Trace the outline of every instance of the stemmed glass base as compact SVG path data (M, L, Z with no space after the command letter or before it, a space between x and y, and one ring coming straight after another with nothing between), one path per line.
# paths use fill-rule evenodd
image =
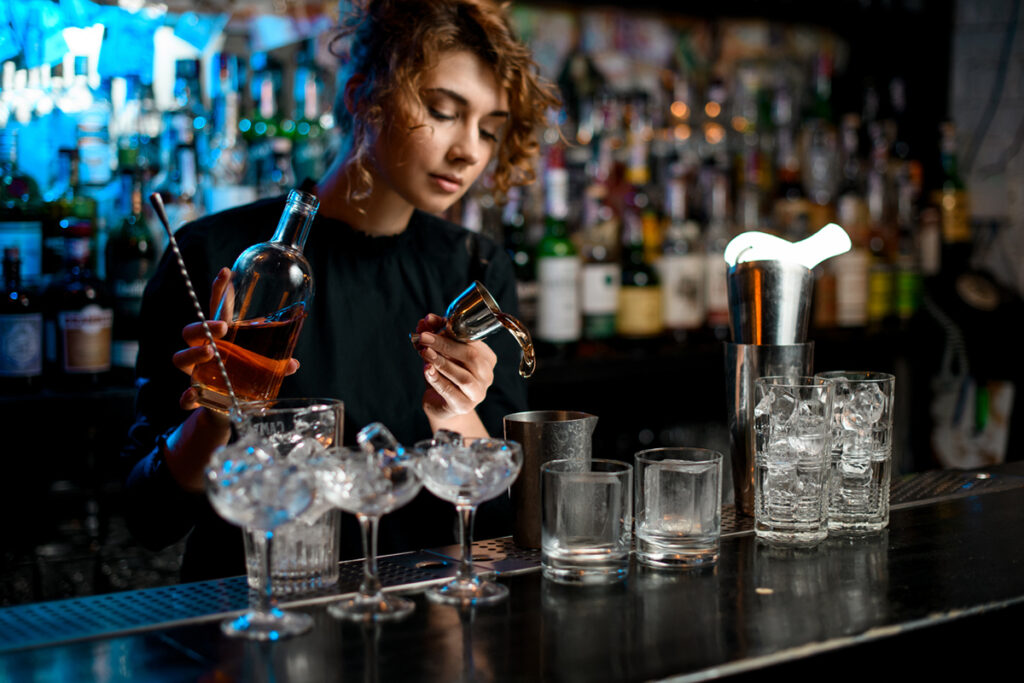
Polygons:
M221 630L225 635L260 641L273 641L306 633L313 628L313 619L308 614L282 611L275 606L267 611L252 610L234 618L223 620L221 624Z
M415 605L413 601L400 597L381 592L375 595L365 595L359 594L328 606L328 613L335 618L352 621L396 621L407 617L414 611Z
M352 621L370 622L375 621L396 621L407 617L414 611L415 605L411 600L394 595L388 595L383 592L378 572L376 547L379 516L375 515L356 514L360 524L365 555L364 566L364 578L358 593L352 597L332 604L328 606L328 613L335 618Z
M506 586L482 579L474 570L471 541L476 505L462 501L455 503L460 523L460 542L462 549L462 559L458 573L453 580L441 586L431 588L426 591L426 597L432 602L450 605L465 606L494 604L507 598L509 592Z
M450 605L487 605L499 602L507 598L509 591L505 585L490 581L481 580L478 575L471 578L457 578L450 582L441 586L432 587L425 592L427 599L436 603Z

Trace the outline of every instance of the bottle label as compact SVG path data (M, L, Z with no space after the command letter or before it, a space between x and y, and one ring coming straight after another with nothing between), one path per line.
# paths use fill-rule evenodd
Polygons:
M865 251L857 249L835 258L833 264L836 281L835 289L836 321L840 326L861 326L867 323L868 276L869 257Z
M664 322L667 327L673 329L693 329L701 326L705 320L704 279L704 260L700 255L665 255L658 262L658 269L663 289Z
M946 243L958 243L972 241L969 220L966 193L961 190L948 190L941 193L940 200L943 238Z
M138 317L144 293L148 280L144 279L124 279L117 276L113 281L113 287L116 306L119 314L125 314L131 317Z
M617 320L617 329L620 335L630 337L654 336L661 333L663 329L662 304L661 287L646 287L624 286L620 290L620 303Z
M868 282L867 314L869 321L880 322L889 316L893 312L894 296L894 275L891 269L883 265L879 265L869 269Z
M584 316L609 314L614 315L618 306L618 294L621 278L621 270L619 265L614 263L585 263L582 269L581 309Z
M571 342L580 339L582 325L579 292L580 262L576 256L569 257L546 257L538 261L537 269L539 290L538 295L537 334L538 339L551 342Z
M43 331L43 318L41 313L0 316L0 377L26 377L37 376L42 373L43 357L42 347Z
M62 367L65 373L79 373L102 372L110 370L113 311L93 304L78 311L65 311L58 314L58 326L63 350Z
M727 283L728 267L721 252L713 252L708 254L705 263L707 314L708 322L715 325L728 323L729 315L728 288Z

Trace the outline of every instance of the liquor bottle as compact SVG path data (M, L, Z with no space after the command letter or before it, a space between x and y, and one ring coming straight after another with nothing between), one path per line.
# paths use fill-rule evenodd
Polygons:
M255 200L256 196L255 187L246 184L247 150L239 130L239 100L237 63L234 57L222 55L220 65L219 91L215 107L215 133L211 141L211 149L205 205L208 213L214 213Z
M667 210L668 220L662 253L658 263L658 271L663 290L664 324L677 338L684 338L687 332L701 327L705 320L705 263L703 249L700 239L700 224L688 213L688 190L685 176L676 175L669 181Z
M724 257L725 248L732 237L732 231L729 219L728 178L724 171L717 169L711 169L711 182L708 220L704 240L706 311L706 325L711 328L717 338L723 339L727 333L729 321L727 267Z
M516 279L516 288L520 320L531 330L535 325L537 310L538 285L537 285L534 253L536 246L530 242L527 227L527 218L523 209L523 190L519 187L511 187L508 192L506 203L502 210L502 225L504 233L504 245L512 260Z
M918 232L917 205L922 178L922 171L919 161L906 161L901 164L897 189L897 212L898 242L895 278L895 313L902 327L906 328L918 309L921 295L921 269L918 259L917 242L914 235Z
M644 214L649 211L649 199L643 191L635 189L626 200L622 220L622 276L615 330L621 337L637 339L655 337L663 332L662 288L657 272L647 261L645 254L644 225Z
M313 67L298 70L296 88L298 117L293 138L293 170L295 179L301 182L306 179L319 179L325 171L326 136L319 120L319 86L317 72Z
M88 106L77 114L76 132L79 157L79 180L82 185L98 189L107 187L111 183L115 157L110 137L111 105L106 93L109 87L96 79L89 84L97 87L92 87L92 98ZM78 57L76 63L86 58Z
M968 200L965 184L960 175L956 150L955 127L951 122L945 122L941 128L940 158L941 170L941 184L934 194L934 200L941 213L941 227L942 243L940 268L943 273L950 274L960 273L968 269L970 256L972 251L972 236L969 220Z
M20 273L21 262L18 247L5 247L3 251L3 289L0 293L0 393L18 393L38 389L41 384L43 369L43 315L37 297L33 291L23 286Z
M144 290L157 262L157 251L154 237L143 211L141 174L134 169L122 169L122 181L127 185L126 192L127 206L123 209L124 217L119 227L108 238L106 246L107 282L114 299L114 320L112 346L112 364L116 372L124 377L131 377L135 367L140 329L139 317Z
M64 239L64 270L62 278L52 283L46 290L45 299L46 356L56 383L67 386L84 386L105 382L111 367L111 348L113 317L112 303L105 284L92 273L92 247L96 218L95 213L87 216L90 206L93 210L96 205L86 202L79 205L80 216L73 215L63 219Z
M867 192L866 197L869 219L869 248L871 256L868 277L867 320L868 326L878 331L894 316L894 288L895 276L892 254L895 250L895 225L893 192L890 182L889 144L881 125L876 122L871 127L870 136L872 140L872 157L867 176Z
M18 138L15 127L8 127L0 130L0 247L15 246L19 249L22 279L31 282L39 281L42 270L42 239L45 210L37 182L29 175L19 169L17 155Z
M538 291L538 312L535 338L541 343L553 345L560 351L579 340L582 332L582 321L579 292L581 261L575 246L568 236L568 172L564 164L563 149L559 146L552 146L549 150L545 175L546 205L545 234L538 244L536 256Z
M840 129L841 177L837 206L837 219L850 236L852 247L850 251L823 264L835 274L835 323L842 327L859 327L867 324L868 274L870 263L869 240L870 220L866 197L864 174L865 163L861 149L861 117L855 113L847 113L842 119Z
M621 283L621 267L618 258L619 225L613 210L605 201L606 188L601 184L595 183L589 187L584 198L583 227L581 234L581 250L583 259L581 279L581 307L583 322L582 337L588 340L605 340L615 336L619 291Z
M314 290L311 268L303 253L303 248L319 203L316 196L292 189L272 239L252 246L242 252L232 267L231 279L214 317L228 323L228 333L216 343L238 401L270 399L276 397L310 305ZM217 362L213 359L196 367L192 375L192 384L198 390L200 403L216 410L229 410L231 399Z
M258 196L271 196L278 193L280 189L273 178L275 165L274 150L274 141L280 137L275 88L274 73L266 71L253 74L253 98L256 103L256 108L247 140L249 148L250 183L257 187ZM260 62L254 54L254 62Z
M822 214L813 218L814 225L813 229L830 221L835 199L840 176L837 132L833 124L830 104L832 66L830 56L822 52L814 60L814 70L811 95L808 99L810 103L801 128L801 157L802 179L804 191L811 204L817 207L823 207Z

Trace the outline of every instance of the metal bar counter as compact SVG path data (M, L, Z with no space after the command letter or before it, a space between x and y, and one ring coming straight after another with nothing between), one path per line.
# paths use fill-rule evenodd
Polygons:
M400 624L364 625L336 621L327 614L324 604L359 585L361 562L343 563L339 591L287 603L314 616L316 628L305 636L274 643L255 643L223 637L217 623L227 615L244 611L248 597L244 577L0 609L0 681L96 681L543 680L610 681L740 679L770 672L801 676L858 672L872 675L982 673L1016 660L1024 611L1024 467L1019 463L986 473L934 472L905 476L894 483L890 529L860 538L831 538L812 550L771 547L756 540L746 518L728 519L717 566L694 572L655 571L634 566L627 582L613 587L565 587L541 579L538 552L517 550L507 538L475 543L479 569L493 571L511 588L510 600L498 606L460 610L427 602L419 590L454 574L458 548L446 548L381 558L384 584L414 596L417 612Z

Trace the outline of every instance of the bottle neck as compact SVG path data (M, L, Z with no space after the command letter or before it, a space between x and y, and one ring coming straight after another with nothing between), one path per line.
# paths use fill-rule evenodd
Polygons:
M318 199L313 195L296 190L292 190L273 237L271 241L277 243L286 245L298 251L303 250L311 225L319 204Z
M15 292L19 290L21 285L20 266L20 260L5 259L3 262L3 280L5 292Z

